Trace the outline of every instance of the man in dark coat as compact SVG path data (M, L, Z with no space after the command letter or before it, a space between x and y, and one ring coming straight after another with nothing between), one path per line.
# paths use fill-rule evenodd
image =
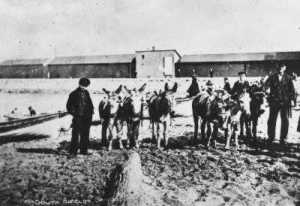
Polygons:
M210 78L213 78L214 76L214 69L212 68L210 68L209 71Z
M70 148L69 153L72 155L77 155L78 145L79 143L80 153L83 154L87 154L88 147L89 141L89 136L90 128L92 120L92 116L94 112L94 108L89 93L86 88L90 85L90 80L86 78L81 78L79 81L79 87L70 94L67 103L66 108L67 106L67 112L73 116L72 127L72 136ZM79 141L79 135L80 137L80 144Z
M100 101L99 108L99 115L102 126L102 144L103 146L107 146L107 130L109 126L110 122L111 114L111 108L112 106L109 100L109 95L108 93L106 98L105 96L104 99Z
M295 89L293 84L292 79L289 75L285 73L286 69L286 64L280 64L277 73L273 74L267 80L265 84L266 89L270 89L268 98L270 110L268 124L268 137L269 137L268 141L270 144L274 140L275 136L276 123L278 114L280 111L281 121L281 126L280 143L283 144L285 143L287 137L289 124L289 118L291 115L291 102L294 98L295 94Z
M231 93L233 97L234 98L238 99L240 95L246 91L249 91L250 85L246 78L246 72L243 71L238 73L239 77L239 80L235 82L234 86L232 88Z
M242 71L238 73L239 77L239 80L235 82L234 86L232 88L231 92L232 98L238 100L243 93L245 92L249 92L250 88L250 85L246 78L246 72L244 71ZM245 112L244 114L243 112L240 119L240 136L244 136L244 127L246 116ZM250 132L250 131L248 127L246 132L249 136Z
M231 94L231 86L227 77L225 77L224 80L224 88L223 89L230 94Z
M192 82L190 86L187 91L189 95L189 97L195 96L196 95L200 92L198 82L197 84L197 79L194 75L192 78Z

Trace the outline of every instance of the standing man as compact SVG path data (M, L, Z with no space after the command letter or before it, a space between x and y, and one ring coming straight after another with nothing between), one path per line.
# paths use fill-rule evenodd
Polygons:
M235 82L235 83L231 91L232 96L235 98L239 98L240 95L246 91L249 91L250 87L250 85L248 81L247 82L246 72L244 71L242 71L238 73L239 77L239 80Z
M187 91L188 95L188 97L192 97L197 95L200 91L196 76L192 76L192 82L190 86Z
M111 108L112 106L109 100L110 96L110 93L107 93L107 96L103 98L100 102L99 107L99 113L100 121L102 125L101 134L102 132L102 137L101 141L103 146L107 147L108 146L107 131L109 128L111 116Z
M235 82L235 83L231 91L232 98L238 100L243 93L248 92L249 92L250 88L250 85L248 81L247 82L246 72L244 71L242 71L238 73L239 77L239 80ZM245 122L246 114L243 112L240 118L240 136L244 137L244 126ZM246 134L250 136L250 132L249 128L245 128L247 129Z
M277 70L277 72L269 77L266 82L266 88L269 89L269 96L268 100L269 102L270 112L268 122L268 143L272 143L275 137L275 133L277 117L279 112L281 117L281 124L280 143L285 144L288 132L289 122L289 117L291 117L291 102L294 98L295 94L295 90L292 79L289 75L285 73L286 69L287 68L285 64L280 64Z
M81 78L79 81L79 87L70 94L67 103L66 108L67 106L67 112L73 116L72 127L72 135L71 144L69 152L72 156L77 154L78 146L79 144L80 153L85 155L89 153L87 151L88 149L90 128L92 120L92 116L94 112L94 108L87 88L90 84L90 80L86 78ZM80 136L80 141L78 140Z
M209 70L210 79L211 78L215 77L214 76L214 69L211 67Z
M228 77L225 77L224 80L224 85L223 89L228 93L231 94L231 86L229 82Z

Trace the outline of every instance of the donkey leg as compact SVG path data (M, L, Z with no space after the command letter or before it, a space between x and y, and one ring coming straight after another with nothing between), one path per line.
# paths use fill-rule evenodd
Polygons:
M152 138L151 142L153 143L157 143L157 138L155 128L155 123L153 122L150 123L151 126Z
M139 148L140 147L139 132L140 126L140 122L136 122L134 128L134 138L136 147Z
M121 138L118 138L119 146L121 150L124 149L124 146Z
M207 124L206 120L202 119L201 122L201 141L204 143L207 137L206 131L205 131Z
M213 147L216 148L216 141L218 134L218 125L216 124L214 124L213 129L212 137L213 143Z
M225 149L230 149L230 143L232 135L232 129L230 124L227 131L227 135Z
M165 122L163 124L163 135L162 133L165 144L165 147L168 147L168 137L166 136L168 124L169 123Z
M255 141L256 141L257 137L257 129L258 119L256 119L252 121L252 135Z
M111 138L109 141L108 147L108 151L111 151L112 149L113 140Z
M212 137L211 124L209 123L207 123L207 136L208 138L206 146L209 147L210 147Z
M235 129L234 132L234 137L236 149L239 150L239 146L238 137L238 129Z
M251 138L252 137L251 130L251 120L246 120L245 124L246 130L246 134L248 138Z
M159 150L161 147L161 140L160 129L160 125L159 124L161 123L157 122L155 124L155 130L157 131L155 131L157 139L157 146Z
M194 142L196 143L197 138L198 136L199 122L199 117L197 116L195 116L193 117L194 121Z

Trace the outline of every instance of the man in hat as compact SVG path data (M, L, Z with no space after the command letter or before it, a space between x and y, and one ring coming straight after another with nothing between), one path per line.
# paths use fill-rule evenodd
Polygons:
M213 78L214 76L214 69L212 68L209 69L209 74L210 78Z
M66 107L69 114L73 115L72 128L72 136L70 148L69 152L72 156L77 154L78 146L79 144L80 153L86 155L88 150L89 136L90 128L92 120L92 116L94 112L94 108L87 88L90 84L90 80L86 78L81 78L79 81L79 87L72 92L69 96ZM80 141L78 140L80 136Z
M291 117L291 101L294 99L295 93L294 83L293 85L292 79L289 75L285 73L286 69L287 68L285 64L281 63L277 69L277 72L268 78L265 84L266 89L269 89L269 95L268 100L270 109L268 123L268 136L269 138L267 142L272 143L275 137L275 133L277 117L279 112L281 117L281 124L280 143L283 144L285 143L287 137L289 124L289 117Z
M244 71L242 71L238 73L239 77L239 80L235 82L234 86L232 88L231 93L233 97L233 98L238 99L242 93L243 94L245 91L249 91L250 87L248 80L247 82L246 72Z
M207 114L205 115L210 116L211 112L211 104L213 100L214 100L216 96L214 90L214 85L212 81L210 80L208 80L206 84L207 89L206 90L207 96L208 94L207 105Z
M232 87L231 94L233 99L238 100L243 93L248 92L249 92L250 88L250 85L248 81L247 82L246 72L244 71L242 71L238 73L239 77L239 80L235 82L234 86ZM247 114L243 113L242 114L240 118L240 136L244 136L243 131L244 133L244 126L246 115ZM247 130L247 134L250 134L250 131L248 127Z
M231 92L231 86L229 82L228 77L225 77L224 80L224 85L223 89L228 93L230 94Z
M188 97L191 97L197 95L200 91L196 76L192 76L192 82L190 86L187 91L188 95Z
M99 112L100 121L102 125L102 131L101 129L102 137L102 145L106 147L107 145L108 147L107 131L109 128L111 116L111 107L112 107L111 103L109 99L111 98L111 92L108 92L104 98L100 101L99 106L98 108Z

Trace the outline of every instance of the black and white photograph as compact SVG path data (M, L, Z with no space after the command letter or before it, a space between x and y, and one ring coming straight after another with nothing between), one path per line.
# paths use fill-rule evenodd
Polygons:
M0 206L300 206L300 97L300 22L300 0L64 0L0 0Z

